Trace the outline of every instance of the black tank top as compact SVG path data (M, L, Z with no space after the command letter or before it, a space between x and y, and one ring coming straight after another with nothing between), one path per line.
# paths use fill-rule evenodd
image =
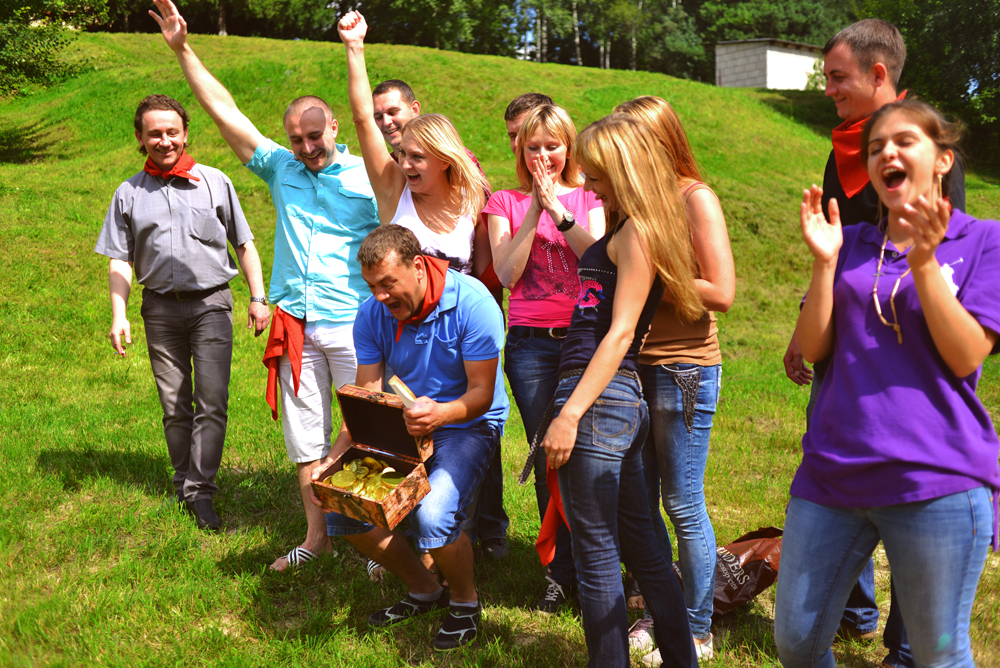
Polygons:
M560 372L585 368L594 356L598 347L610 328L617 285L617 267L610 259L607 252L607 246L620 224L589 247L579 261L578 272L581 281L580 296L572 315L570 327L566 338L563 342L560 366ZM634 371L639 369L638 354L655 312L665 291L658 275L648 295L636 326L634 337L619 368Z

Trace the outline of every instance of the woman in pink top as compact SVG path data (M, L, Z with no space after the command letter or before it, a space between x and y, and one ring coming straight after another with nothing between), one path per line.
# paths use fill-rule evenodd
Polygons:
M522 188L495 192L482 212L488 215L488 225L495 270L501 282L511 291L509 299L509 326L503 364L530 443L558 384L561 347L581 288L577 272L578 258L606 230L603 209L593 193L584 191L579 167L569 155L577 132L567 112L556 105L543 105L527 113L516 138L517 173ZM549 565L547 592L535 607L551 613L569 596L576 580L568 529L560 525L555 558ZM544 517L549 500L544 450L539 448L535 461L535 488L540 517Z

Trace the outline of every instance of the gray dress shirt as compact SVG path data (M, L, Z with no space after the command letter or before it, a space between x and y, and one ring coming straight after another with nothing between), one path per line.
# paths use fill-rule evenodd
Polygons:
M226 240L235 248L253 239L231 182L221 171L198 164L189 171L201 181L175 177L168 181L141 171L118 187L109 208L94 251L113 259L133 262L136 280L148 289L162 293L196 291L212 288L226 283L238 274L237 264L227 250Z

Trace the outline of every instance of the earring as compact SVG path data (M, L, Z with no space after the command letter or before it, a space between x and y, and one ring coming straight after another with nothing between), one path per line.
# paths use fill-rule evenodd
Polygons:
M939 193L939 197L942 198L944 197L943 192L943 173L938 173L937 177Z

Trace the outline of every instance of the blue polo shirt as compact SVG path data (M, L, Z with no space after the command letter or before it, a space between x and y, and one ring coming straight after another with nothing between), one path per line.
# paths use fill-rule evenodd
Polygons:
M394 341L399 322L382 303L371 297L360 306L353 330L358 364L376 364L384 361L410 388L416 396L427 396L439 402L453 401L466 393L468 381L463 361L497 360L497 373L492 405L484 415L465 423L449 425L441 429L466 428L485 420L493 421L501 428L509 413L509 403L500 366L500 355L504 342L504 331L502 315L494 299L480 281L449 269L446 276L445 287L437 307L419 325L405 324L399 341Z
M363 279L355 257L363 239L379 225L376 201L362 158L349 155L346 145L336 144L339 154L336 162L316 174L294 158L290 151L266 138L258 147L246 167L266 182L270 190L277 215L269 299L287 313L310 322L348 323L353 321L360 303L370 293Z

